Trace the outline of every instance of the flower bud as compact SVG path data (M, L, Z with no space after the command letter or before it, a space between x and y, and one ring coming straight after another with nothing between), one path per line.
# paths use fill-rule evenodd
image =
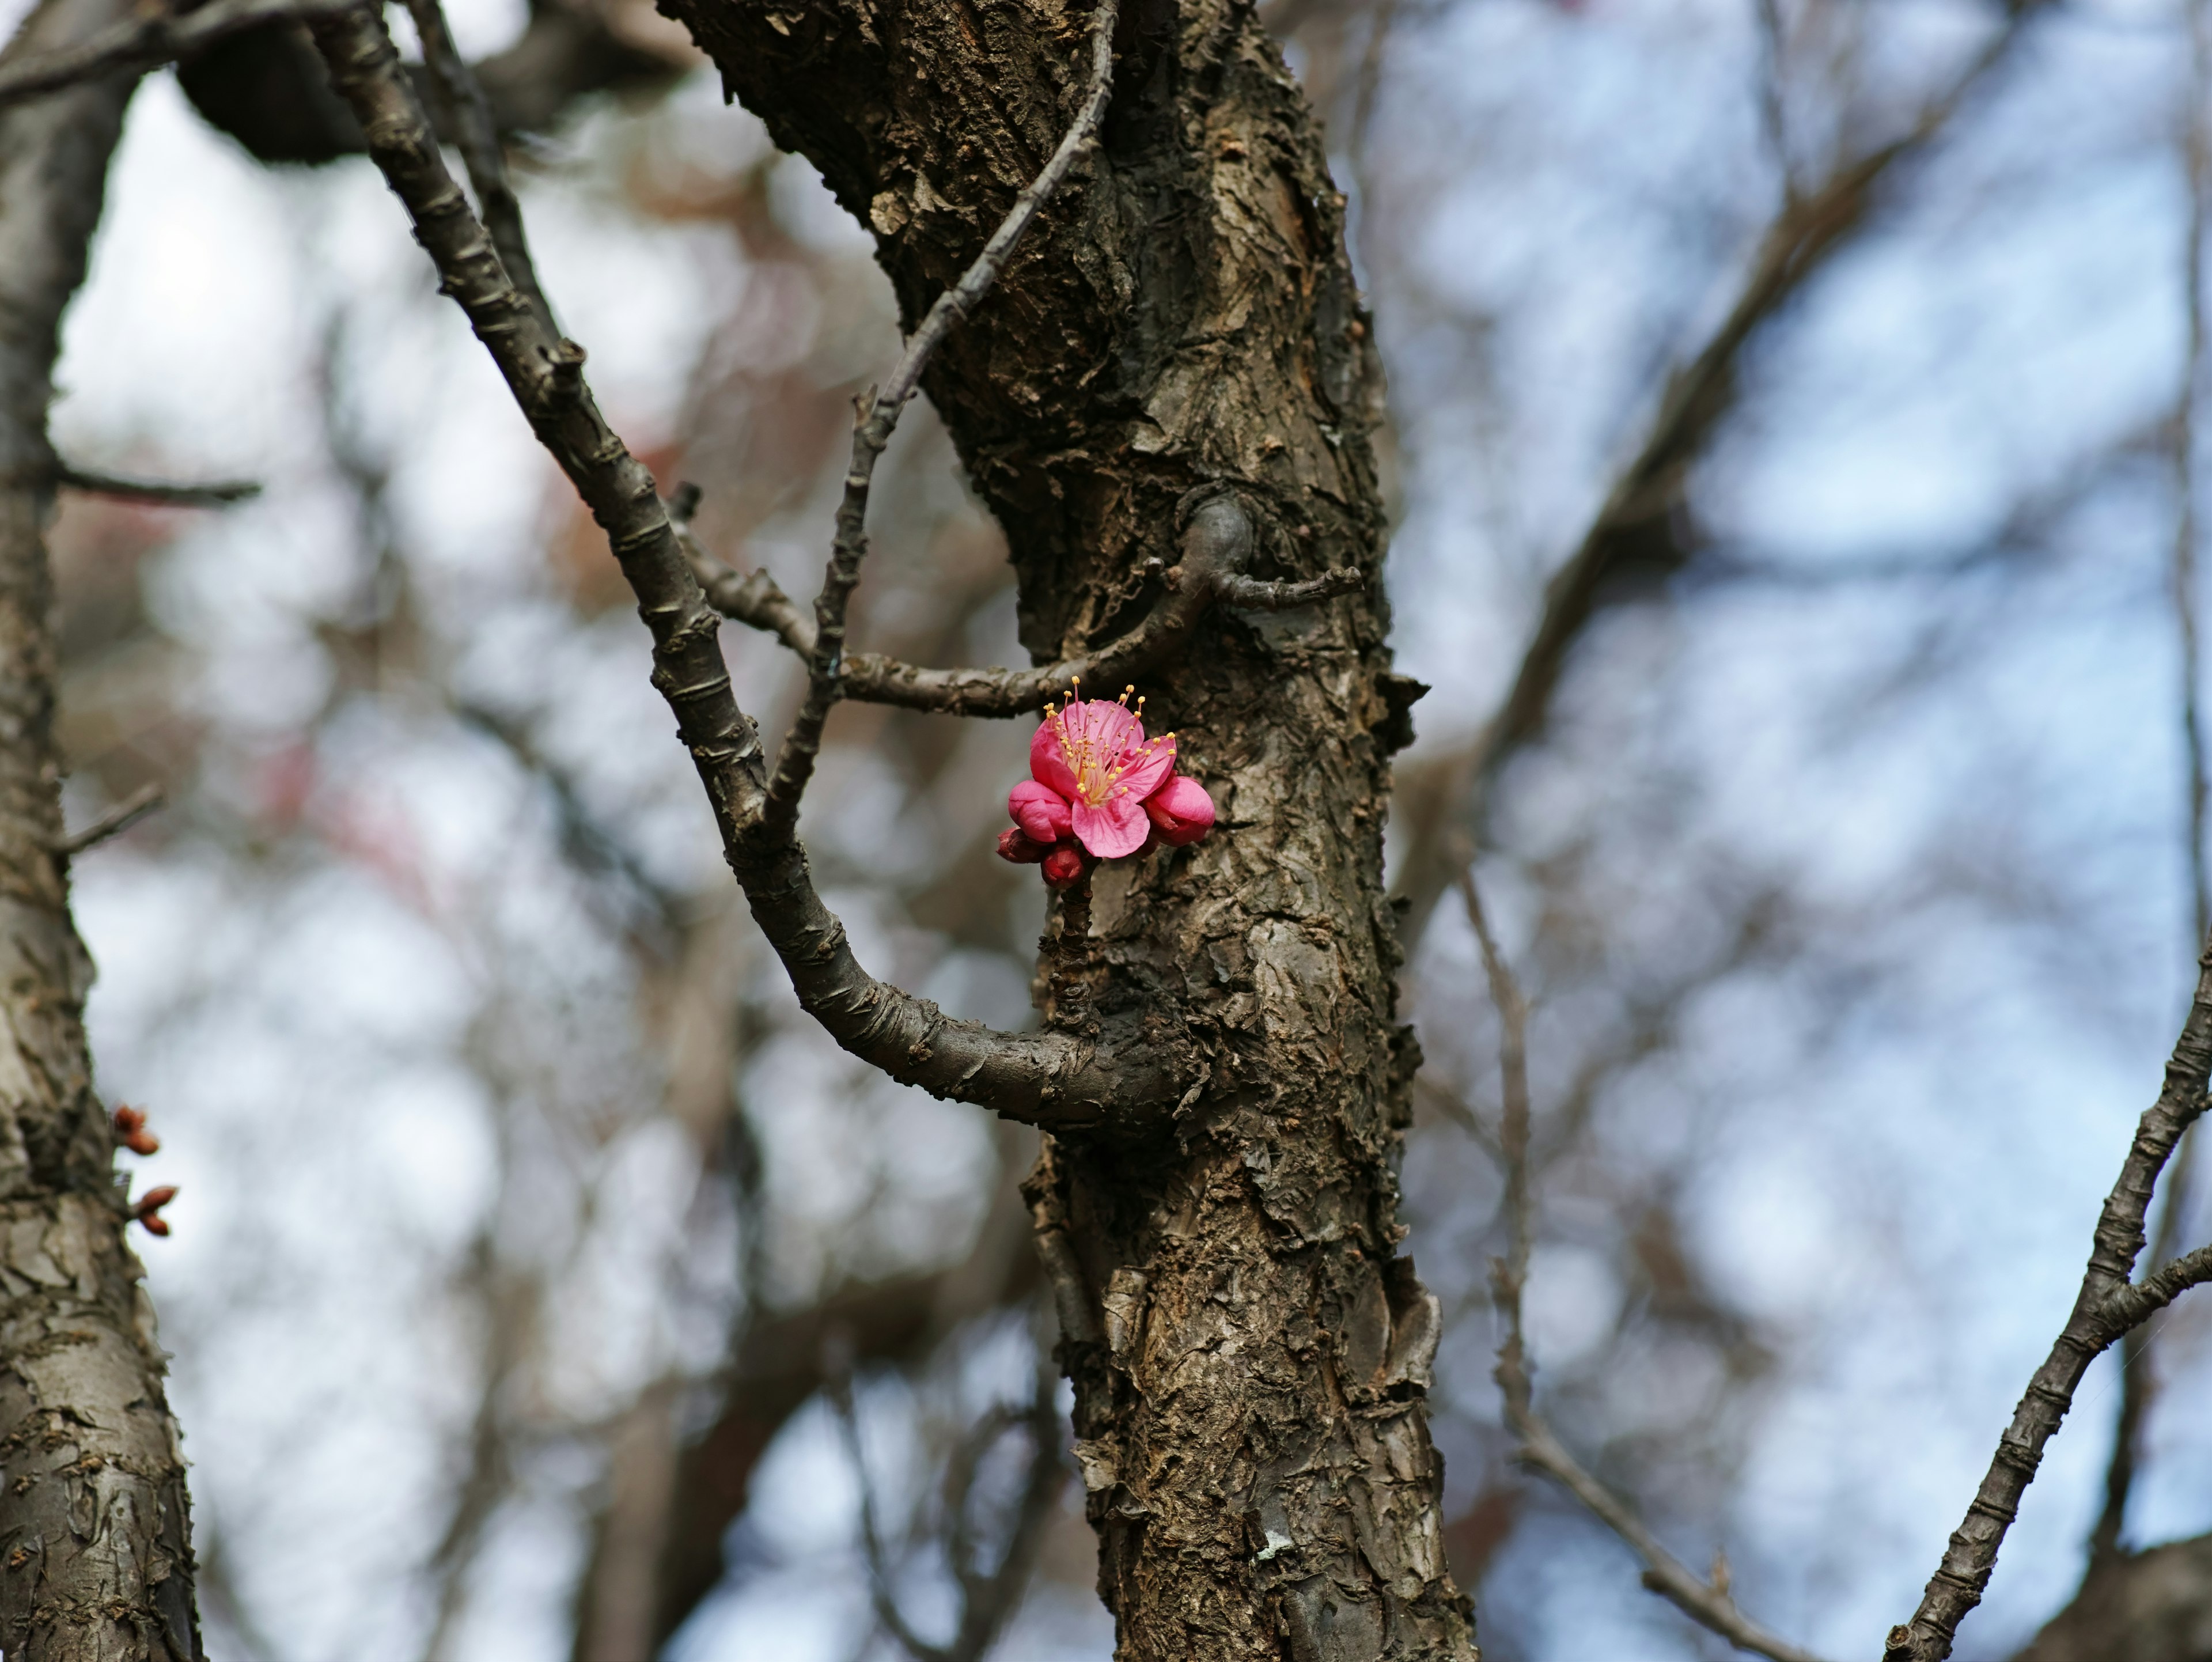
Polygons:
M1000 835L995 850L1000 857L1013 863L1036 864L1045 861L1051 850L1048 845L1032 839L1018 828L1010 828Z
M1142 806L1159 839L1173 846L1184 846L1201 840L1212 827L1216 811L1209 795L1196 780L1182 775L1169 778Z
M1056 888L1066 887L1079 880L1084 874L1085 863L1082 855L1072 843L1063 843L1052 849L1042 861L1042 874L1047 884Z

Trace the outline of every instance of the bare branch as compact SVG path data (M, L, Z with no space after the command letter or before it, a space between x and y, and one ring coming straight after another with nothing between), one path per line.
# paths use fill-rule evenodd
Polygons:
M1097 651L1037 668L928 669L872 653L847 654L838 683L839 698L973 717L1010 717L1042 708L1079 679L1106 685L1134 679L1178 653L1208 607L1216 603L1255 610L1282 610L1353 592L1364 586L1365 577L1346 568L1298 582L1263 582L1241 575L1252 545L1251 521L1231 492L1212 496L1194 510L1184 532L1182 560L1161 574L1162 593L1145 618L1129 632ZM811 659L816 625L762 569L744 578L699 549L679 527L679 538L708 601L724 615L776 636L794 652Z
M435 137L404 78L379 16L349 11L319 20L312 28L338 90L367 133L372 157L408 210L417 237L499 368L538 437L566 472L607 535L653 637L653 683L671 708L708 795L730 865L803 1005L840 1045L898 1081L1048 1128L1138 1127L1166 1111L1182 1093L1176 1050L1133 1016L1103 1026L1099 1038L1058 1032L1012 1034L948 1018L934 1005L871 977L854 958L842 925L822 904L797 841L763 827L768 789L756 728L737 704L719 646L717 620L690 571L651 475L605 422L583 378L584 350L550 333L513 285L487 235L446 169Z
M164 805L166 799L161 785L149 782L107 810L76 832L65 836L55 845L54 852L64 859L71 858L126 831Z
M225 507L258 496L264 487L257 481L234 480L191 484L136 479L64 466L54 475L57 485L84 493L161 506L194 507Z
M455 136L485 226L509 277L548 330L556 330L555 319L540 286L527 242L518 200L507 177L497 125L484 90L457 48L438 0L405 0L421 41L429 75L425 78L447 131Z
M2201 1249L2130 1286L2135 1263L2145 1247L2145 1219L2160 1173L2182 1135L2203 1111L2208 1075L2212 1075L2212 946L2207 946L2197 989L2156 1102L2143 1114L2118 1180L2101 1208L2081 1289L2066 1325L2027 1386L1985 1476L1910 1623L1890 1629L1884 1662L1938 1662L1949 1655L1959 1622L1979 1601L2017 1507L2088 1366L2103 1350L2186 1289L2212 1275L2212 1248Z
M81 44L21 60L0 69L0 107L112 73L141 71L182 58L228 36L278 20L312 20L358 3L360 0L214 0L182 17L162 12L141 16L103 30Z
M1038 212L1081 156L1091 149L1111 94L1117 0L1101 0L1093 20L1088 93L1073 124L1038 176L1025 188L960 281L937 299L909 342L889 383L875 394L856 422L852 456L824 583L815 602L815 630L807 693L780 753L764 808L764 824L769 836L788 837L795 825L800 799L811 774L830 710L840 697L847 607L866 551L865 519L874 468L931 358L957 323L965 319L990 290Z
M2181 734L2185 749L2187 846L2196 941L2212 934L2212 877L2208 877L2207 832L2208 777L2200 700L2202 657L2197 621L2197 545L2199 534L2199 501L2196 463L2196 406L2206 368L2203 247L2212 195L2212 131L2208 131L2204 102L2212 93L2212 43L2206 0L2192 0L2188 10L2191 53L2182 146L2189 198L2182 270L2187 348L2171 434L2177 504L2170 592L2180 654ZM2121 1403L2106 1478L2105 1506L2090 1538L2090 1556L2099 1562L2118 1554L2144 1424L2156 1386L2154 1330L2133 1351L2123 1347ZM2190 1209L2197 1148L2203 1134L2186 1133L2174 1160L2149 1262L2154 1268L2174 1257Z
M1480 949L1491 993L1500 1018L1503 1110L1498 1141L1504 1169L1508 1251L1491 1265L1493 1293L1504 1328L1494 1376L1501 1390L1509 1427L1516 1439L1514 1458L1553 1477L1638 1554L1646 1565L1642 1582L1700 1624L1738 1647L1778 1662L1820 1662L1816 1657L1758 1626L1736 1607L1725 1580L1724 1561L1717 1560L1712 1579L1699 1578L1665 1548L1630 1506L1580 1465L1537 1413L1533 1405L1533 1364L1528 1356L1522 1304L1533 1242L1534 1206L1529 1174L1530 1105L1526 1056L1527 1004L1519 984L1496 944L1469 868L1462 864L1455 880Z

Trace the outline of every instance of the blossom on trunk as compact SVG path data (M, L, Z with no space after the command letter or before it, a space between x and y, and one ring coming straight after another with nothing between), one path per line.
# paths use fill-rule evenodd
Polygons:
M1134 711L1128 708L1129 687L1115 703L1080 699L1079 683L1065 706L1049 707L1030 746L1031 776L1009 793L1008 809L1018 829L1000 837L998 853L1012 862L1042 862L1046 880L1058 887L1074 881L1086 867L1082 855L1104 860L1137 853L1161 840L1177 846L1198 841L1211 828L1215 813L1210 798L1196 780L1173 775L1176 746L1173 733L1147 739L1141 721L1142 699Z
M1212 825L1216 812L1211 798L1197 781L1185 775L1170 777L1155 794L1144 802L1143 807L1159 840L1174 846L1183 846L1202 839Z

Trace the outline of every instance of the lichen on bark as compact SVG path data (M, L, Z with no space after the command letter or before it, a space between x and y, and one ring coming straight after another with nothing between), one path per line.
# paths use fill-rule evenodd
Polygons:
M1124 13L1103 141L1054 201L991 299L941 352L923 382L1011 544L1024 644L1041 664L1101 648L1152 610L1194 490L1230 490L1257 527L1254 575L1300 579L1351 566L1370 580L1359 594L1270 616L1217 606L1139 690L1221 808L1216 833L1200 845L1103 868L1083 893L1061 898L1047 954L1048 1024L1066 1031L1137 1017L1167 1024L1200 1060L1199 1081L1139 1135L1111 1125L1051 1139L1027 1190L1060 1298L1088 1509L1101 1541L1100 1584L1127 1659L1473 1657L1472 1614L1443 1559L1440 1465L1425 1423L1437 1307L1401 1256L1396 1175L1414 1047L1395 1017L1397 947L1380 870L1391 751L1404 740L1408 684L1391 673L1380 575L1385 528L1374 454L1382 381L1316 122L1252 9L1227 0L1140 0ZM946 0L666 0L779 143L811 159L844 207L872 229L908 326L962 268L1056 142L1079 93L1087 10L1049 0L966 6Z

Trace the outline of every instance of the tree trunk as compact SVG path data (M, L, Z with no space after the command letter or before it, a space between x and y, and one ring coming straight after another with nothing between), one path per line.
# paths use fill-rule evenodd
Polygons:
M1316 122L1252 9L1234 0L1135 0L1121 21L1115 90L1100 148L1054 201L996 291L937 358L925 384L1012 545L1024 642L1040 663L1104 643L1151 606L1200 486L1230 495L1254 531L1253 575L1300 577L1352 565L1373 580L1364 594L1274 617L1214 609L1186 654L1137 690L1222 810L1216 834L1197 847L1119 864L1055 901L1045 1015L1069 1032L1135 1010L1203 1051L1207 1072L1152 1148L1091 1133L1051 1139L1027 1190L1059 1293L1083 1473L1122 1659L1473 1659L1472 1609L1448 1576L1440 1534L1442 1475L1424 1410L1437 1308L1396 1247L1397 1160L1416 1049L1395 1013L1398 946L1380 880L1389 763L1418 685L1390 673L1380 569L1384 527L1371 446L1382 381ZM720 64L727 86L872 228L909 326L961 270L1054 147L1080 95L1088 13L1051 0L961 8L929 0L663 0Z
M185 1471L139 1264L123 1239L130 1214L112 1171L113 1141L94 1087L81 1012L93 968L70 920L53 724L55 642L52 587L44 541L56 470L45 431L61 313L82 280L108 164L134 81L128 76L72 89L0 112L0 1647L14 1662L196 1662L199 1658ZM134 15L128 0L46 0L11 45L7 58L68 45Z

